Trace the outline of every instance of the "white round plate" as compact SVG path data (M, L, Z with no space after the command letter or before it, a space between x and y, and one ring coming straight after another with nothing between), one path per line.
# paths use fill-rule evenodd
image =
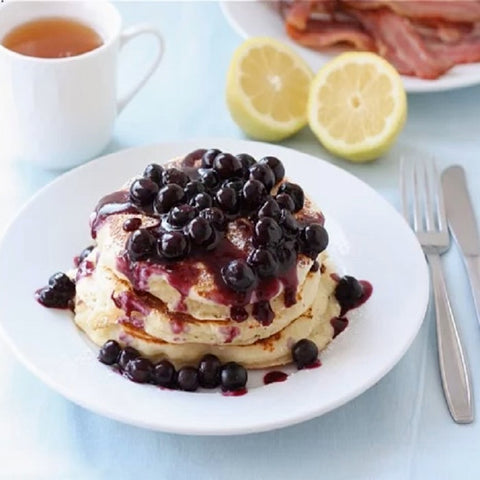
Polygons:
M417 334L425 313L428 297L428 277L424 257L414 236L400 215L372 189L348 173L322 160L284 147L248 141L203 139L194 141L161 144L121 151L98 159L61 176L37 194L22 210L9 227L0 243L0 267L4 280L0 293L0 329L20 361L44 382L75 403L100 414L131 424L157 430L187 434L237 434L270 430L306 420L336 408L360 394L379 380L398 362ZM350 315L350 325L321 356L322 364L320 368L292 373L285 382L263 386L260 373L253 374L249 380L249 393L240 397L226 397L217 392L186 393L131 383L96 360L96 350L75 327L70 312L43 308L34 299L34 291L45 284L51 273L71 268L73 256L90 243L88 216L103 195L118 189L127 179L142 172L147 163L162 162L201 147L216 147L233 153L246 152L258 158L271 154L283 160L289 177L303 186L324 211L330 238L329 251L341 274L348 273L373 283L373 295L366 304Z
M304 47L296 43L286 34L283 20L278 10L277 1L232 1L226 0L221 3L222 10L231 25L242 37L247 38L255 36L267 36L275 38L289 45L299 53L315 72L335 54L319 52ZM457 65L437 80L428 80L412 77L402 76L406 91L411 93L430 92L449 90L480 84L480 63Z

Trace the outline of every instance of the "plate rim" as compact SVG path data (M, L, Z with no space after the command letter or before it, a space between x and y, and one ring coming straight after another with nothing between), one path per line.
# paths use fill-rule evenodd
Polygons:
M442 76L434 80L427 80L409 76L401 75L406 92L410 94L422 94L444 92L456 90L475 86L480 84L480 61L468 64L461 64L453 67L451 71L455 70L456 67L460 67L468 65L478 65L478 72L474 75L462 76L450 78ZM229 25L238 35L244 39L248 39L251 35L246 31L238 21L234 14L233 8L235 8L235 4L243 4L268 3L264 0L250 0L244 1L220 0L220 8ZM301 56L303 52L316 53L312 50L302 46L288 39L288 44L298 52ZM284 37L275 36L278 40L285 41ZM308 60L304 60L309 64Z
M48 373L39 368L23 354L14 341L8 334L4 328L3 322L0 318L0 335L20 363L24 365L30 372L55 391L74 403L88 410L106 417L128 424L156 431L193 435L235 435L269 431L300 423L318 417L347 403L368 390L389 373L405 354L418 334L426 314L429 297L429 284L428 267L418 244L418 251L422 256L423 274L426 280L423 284L423 305L419 309L419 320L415 329L411 331L410 335L403 348L396 356L392 358L376 376L349 393L324 407L291 416L281 421L272 420L268 421L263 421L261 425L231 428L195 428L195 425L185 426L152 425L146 421L133 420L126 415L119 415L96 402L88 401L69 391L50 377ZM0 252L11 228L38 198L55 185L68 177L76 175L84 169L92 168L110 158L127 155L144 150L168 148L174 148L181 144L187 148L191 145L232 143L239 144L246 147L250 145L265 146L294 154L299 154L315 159L334 172L349 177L375 195L377 201L381 201L388 210L390 214L402 218L399 212L384 198L370 186L351 173L319 157L292 148L255 141L224 137L206 137L184 141L175 140L140 146L134 146L104 155L62 174L41 188L24 203L0 234Z

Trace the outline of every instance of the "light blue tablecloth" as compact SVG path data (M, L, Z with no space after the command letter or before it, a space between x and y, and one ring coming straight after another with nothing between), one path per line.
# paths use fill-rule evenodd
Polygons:
M67 401L44 385L23 368L0 341L0 478L85 479L115 478L162 479L377 479L480 479L480 418L473 425L456 425L449 416L441 390L437 365L433 318L429 313L417 338L408 352L390 374L363 395L339 409L309 422L275 432L228 438L187 437L153 432L124 425L89 412ZM232 52L241 40L228 25L216 3L132 3L118 4L126 25L146 21L156 24L166 36L166 55L157 73L119 118L109 151L167 140L206 136L244 137L229 116L224 99L225 74ZM358 176L398 207L397 177L398 157L413 147L436 157L441 167L460 162L466 169L477 210L480 214L480 86L455 92L409 96L409 120L396 146L387 156L372 164L357 166L329 157L307 129L284 144L326 159ZM460 257L455 246L445 257L449 286L468 354L475 386L477 412L480 416L480 334ZM1 203L0 220L5 223L33 193L56 176L1 156L0 144ZM135 79L143 63L149 56L149 40L139 40L126 48L121 83L126 86ZM8 282L7 272L2 272L0 289Z

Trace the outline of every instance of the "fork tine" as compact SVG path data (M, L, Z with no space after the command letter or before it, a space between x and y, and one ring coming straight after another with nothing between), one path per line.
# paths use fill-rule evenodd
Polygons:
M423 198L420 186L422 178L424 178L425 173L424 170L424 166L423 162L419 161L411 161L413 168L413 226L416 231L423 231L423 220L421 202L421 198Z
M401 199L403 215L407 222L410 222L409 204L408 199L408 194L407 187L408 183L407 179L408 171L407 163L404 156L400 157L400 177L399 175L400 183Z
M435 164L432 158L428 158L423 162L424 166L425 196L425 207L426 205L425 220L427 231L432 231L437 229L436 221L436 204L435 199L438 198L439 192L439 187L437 179L438 173L435 168Z

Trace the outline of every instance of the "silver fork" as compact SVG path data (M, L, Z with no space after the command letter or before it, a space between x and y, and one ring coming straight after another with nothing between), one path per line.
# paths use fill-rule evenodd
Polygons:
M430 269L436 314L436 326L439 362L443 389L449 410L456 423L471 423L474 417L473 410L471 381L458 331L448 295L440 256L447 251L450 245L450 240L445 213L440 178L433 159L426 160L410 157L401 159L400 172L400 184L404 216L414 230L426 256Z

